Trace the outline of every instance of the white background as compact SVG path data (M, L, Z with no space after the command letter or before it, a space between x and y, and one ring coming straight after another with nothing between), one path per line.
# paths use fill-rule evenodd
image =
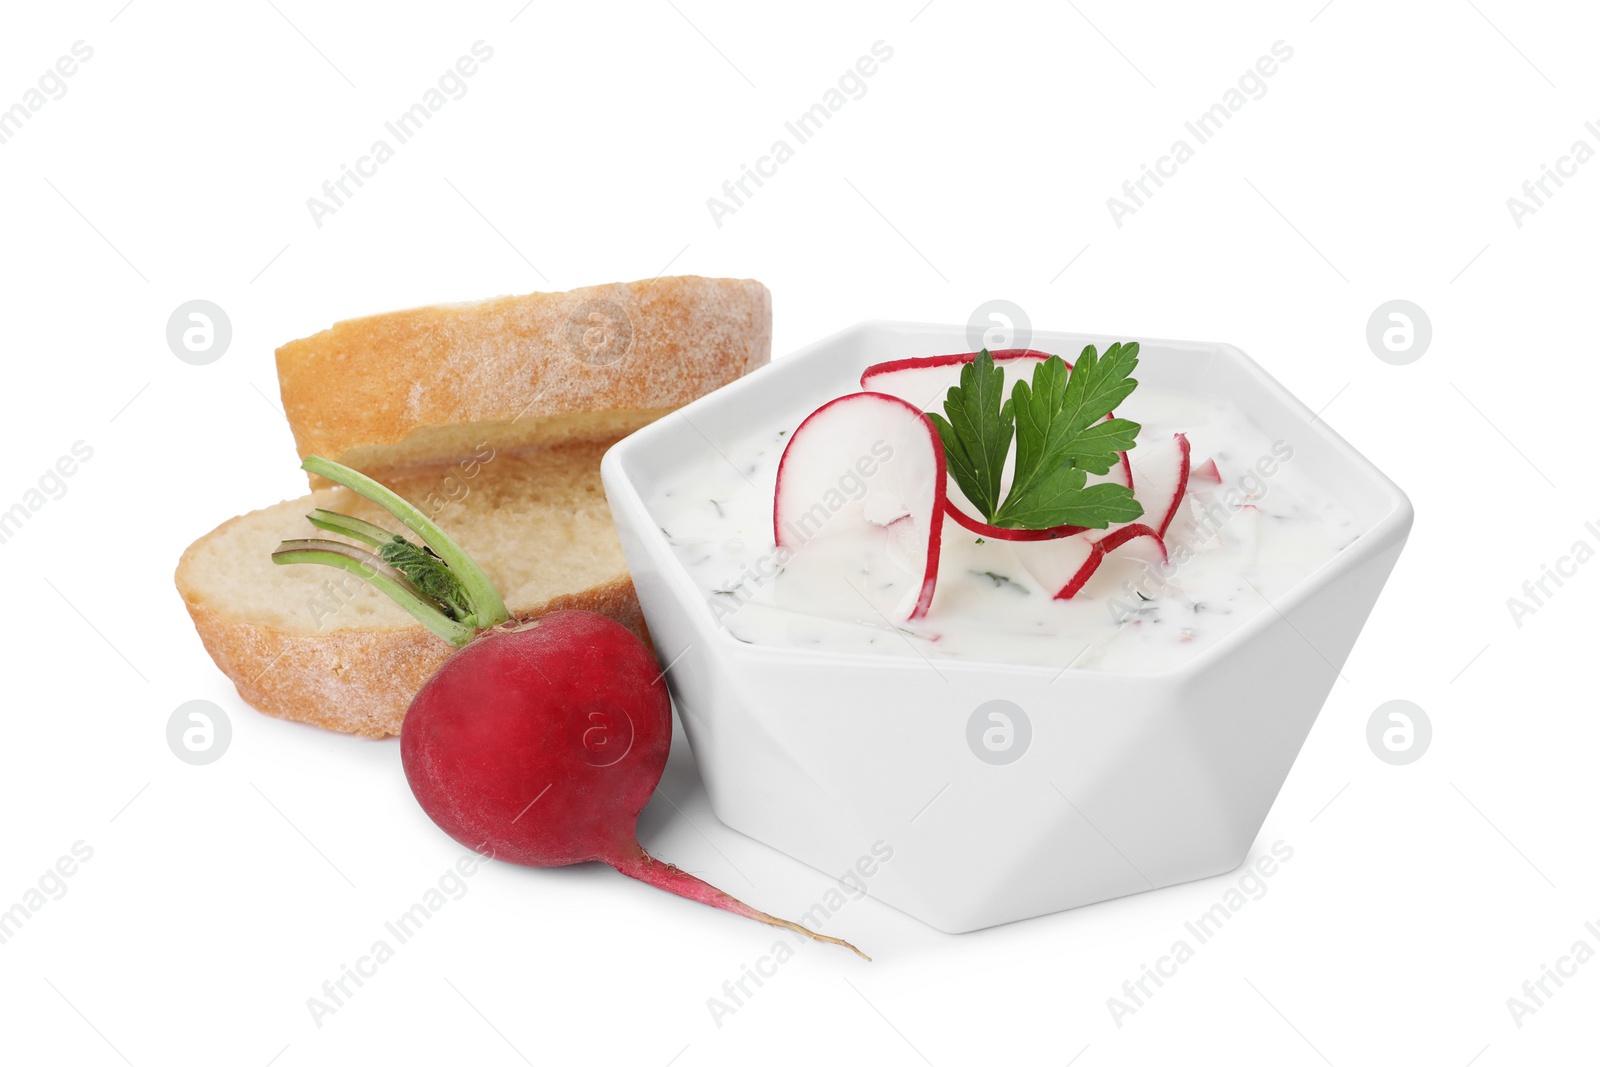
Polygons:
M0 152L5 340L0 510L16 502L80 439L94 455L1 551L8 597L0 909L15 903L78 840L94 855L0 952L0 1056L12 1062L260 1064L399 1062L700 1064L761 1062L1046 1063L1494 1064L1592 1061L1600 961L1586 965L1518 1028L1505 1002L1600 920L1595 835L1594 599L1600 564L1586 565L1518 628L1505 603L1599 521L1593 441L1595 247L1600 161L1585 166L1518 228L1505 202L1600 119L1595 13L1584 5L1451 0L1193 4L821 3L779 10L710 0L348 5L99 0L10 10L0 40L0 107L12 105L79 39L94 55ZM397 747L268 720L245 707L203 652L170 581L181 548L224 518L303 491L271 368L273 347L353 315L412 305L652 276L661 271L761 278L774 292L776 355L868 316L961 322L985 299L1013 299L1043 328L1230 341L1250 352L1412 495L1418 516L1411 543L1258 838L1295 849L1268 888L1120 1028L1106 1005L1238 879L1228 876L974 934L948 937L873 901L853 903L834 925L877 958L809 947L718 1028L706 1002L772 943L764 930L597 869L486 869L338 1013L314 1026L305 1003L431 886L460 852L419 813L401 777ZM640 827L650 849L779 915L809 908L830 879L718 824L683 745ZM314 225L305 203L481 38L494 59L339 212ZM1145 207L1116 227L1105 203L1281 39L1294 57ZM721 228L705 203L881 39L894 57ZM1433 747L1409 767L1380 763L1364 740L1372 709L1394 697L1415 700L1433 719ZM1381 363L1364 341L1368 314L1392 297L1414 300L1432 317L1433 346L1409 367ZM173 708L200 697L228 710L233 746L215 765L185 766L163 738ZM235 335L219 362L190 367L166 348L168 314L194 297L226 308Z

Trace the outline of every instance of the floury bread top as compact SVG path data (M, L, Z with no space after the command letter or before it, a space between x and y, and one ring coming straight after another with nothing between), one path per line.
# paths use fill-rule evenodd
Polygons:
M317 454L380 477L387 473L458 461L488 442L501 452L568 442L614 440L769 361L771 338L771 293L758 281L683 276L427 307L349 320L277 349L281 397L301 457Z

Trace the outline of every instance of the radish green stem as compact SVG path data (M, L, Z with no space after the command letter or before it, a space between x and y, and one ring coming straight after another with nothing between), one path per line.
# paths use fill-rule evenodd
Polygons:
M360 519L319 508L305 516L315 527L365 542L373 547L381 547L395 536L391 531Z
M431 598L424 594L400 572L376 556L352 545L325 539L286 540L270 555L275 564L321 564L336 567L356 575L385 594L436 635L456 646L465 646L475 635L475 629L453 619Z
M336 462L315 455L306 457L302 464L304 470L350 489L388 511L419 536L449 568L460 582L473 609L473 629L487 629L508 621L510 616L502 598L485 572L430 518L396 493L370 477Z

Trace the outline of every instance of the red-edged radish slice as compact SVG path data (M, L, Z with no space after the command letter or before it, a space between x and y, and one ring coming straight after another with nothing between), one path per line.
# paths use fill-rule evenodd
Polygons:
M1109 553L1140 539L1147 539L1162 561L1166 561L1165 535L1188 488L1190 448L1186 435L1176 433L1172 442L1141 453L1134 479L1134 497L1145 508L1141 520L1100 530L1092 530L1053 542L1016 550L1025 567L1047 589L1055 589L1055 599L1069 599L1081 590Z
M1135 541L1146 540L1151 551L1163 562L1167 559L1164 541L1154 529L1144 523L1121 524L1108 530L1092 530L1047 544L1016 545L1014 550L1025 567L1055 599L1069 599L1082 589L1110 553Z
M994 526L966 513L956 501L947 497L945 504L945 513L959 525L985 538L1006 541L1043 541L1060 539L1084 532L1088 527L1065 525L1042 529L1013 529Z
M1012 550L1024 567L1052 597L1059 598L1068 585L1077 580L1079 586L1088 579L1086 574L1079 582L1078 575L1087 566L1091 575L1097 566L1099 553L1090 531L1082 534L1048 542L1018 543L1012 546ZM1104 533L1096 530L1092 534Z
M892 555L921 563L921 580L903 607L906 619L925 617L933 599L939 562L947 479L944 451L936 427L919 408L894 395L863 391L827 402L806 418L792 434L779 463L774 502L774 536L777 546L798 549L810 541L866 522L885 529ZM851 497L848 482L864 483L867 491Z
M1135 498L1144 508L1141 522L1154 528L1159 536L1164 537L1186 492L1190 474L1190 445L1186 436L1178 432L1172 442L1147 450L1139 448L1133 488Z
M1055 599L1069 599L1081 590L1103 561L1111 552L1136 539L1148 539L1159 552L1161 561L1166 561L1166 549L1161 534L1144 523L1130 523L1118 527L1092 542L1090 555L1073 575L1055 594Z
M1221 475L1214 458L1209 458L1203 463L1191 469L1191 480L1198 482L1205 482L1220 485L1222 481Z
M861 388L893 395L924 408L941 406L948 390L959 385L962 367L976 359L977 352L893 360L871 366L861 376ZM1003 396L1009 397L1016 380L1031 379L1034 366L1050 358L1050 353L1029 349L1002 349L989 352L995 363L1007 374Z

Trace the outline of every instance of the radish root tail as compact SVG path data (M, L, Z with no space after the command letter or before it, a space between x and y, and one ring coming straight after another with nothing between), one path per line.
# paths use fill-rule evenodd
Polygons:
M774 927L800 934L814 941L843 946L870 963L871 958L849 942L813 931L800 924L776 917L754 908L675 866L652 857L640 847L636 845L622 856L602 858L604 862L623 874L657 888Z

